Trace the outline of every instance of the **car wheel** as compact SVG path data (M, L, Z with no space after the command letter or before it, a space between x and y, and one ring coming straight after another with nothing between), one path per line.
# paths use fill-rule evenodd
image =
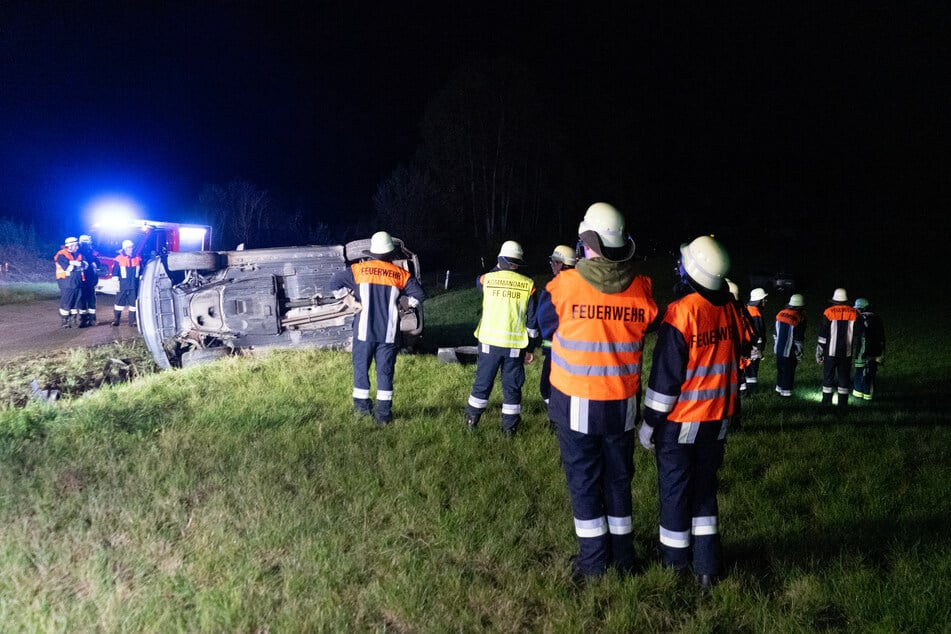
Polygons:
M225 347L217 347L213 348L202 348L186 352L181 355L181 362L182 368L186 368L198 365L212 362L229 354L229 349Z
M214 270L219 268L219 253L212 251L200 251L196 252L169 252L167 255L167 267L169 271L200 270Z

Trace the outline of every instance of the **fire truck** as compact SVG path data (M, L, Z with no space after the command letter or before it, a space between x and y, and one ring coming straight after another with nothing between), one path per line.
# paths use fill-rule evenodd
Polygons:
M96 289L99 294L116 295L119 287L118 278L114 275L115 257L119 254L123 240L131 240L134 244L133 255L141 258L143 266L154 255L163 255L169 252L207 251L211 249L212 227L207 225L192 224L147 220L131 220L116 224L94 224L88 232L92 239L93 247L96 251L102 264Z

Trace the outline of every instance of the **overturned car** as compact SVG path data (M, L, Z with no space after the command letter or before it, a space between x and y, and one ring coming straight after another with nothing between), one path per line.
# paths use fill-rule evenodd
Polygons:
M368 256L370 240L366 238L343 245L286 247L228 251L172 252L154 257L144 264L137 305L139 329L152 356L161 368L184 367L213 360L230 354L259 352L279 348L307 347L350 350L352 343L352 323L361 306L352 295L336 299L330 284L333 274ZM400 310L400 347L412 351L420 343L423 329L422 305L412 307L401 297ZM419 260L399 239L393 238L398 253L392 262L419 277Z

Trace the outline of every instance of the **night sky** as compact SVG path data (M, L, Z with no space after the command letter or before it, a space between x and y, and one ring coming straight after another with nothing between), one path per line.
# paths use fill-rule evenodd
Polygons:
M763 2L686 11L623 2L613 9L592 9L593 3L390 3L278 2L109 3L7 2L0 4L0 215L67 227L91 197L111 190L139 199L152 216L174 217L192 210L203 185L242 177L288 200L303 200L314 216L368 218L377 184L415 151L425 105L459 65L471 59L507 56L529 66L553 91L574 133L570 146L591 177L584 194L617 202L630 219L659 229L659 218L692 218L698 228L666 227L685 236L717 226L763 227L794 222L801 237L849 237L918 252L937 242L948 227L951 10L942 3L835 3L766 8Z

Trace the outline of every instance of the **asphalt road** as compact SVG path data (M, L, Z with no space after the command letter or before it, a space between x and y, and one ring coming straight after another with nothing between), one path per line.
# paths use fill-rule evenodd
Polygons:
M8 361L27 356L40 356L67 349L90 347L133 339L142 339L137 329L128 326L127 313L123 314L122 324L116 328L111 326L113 312L111 296L98 296L97 315L98 325L82 329L76 328L62 329L58 308L58 300L47 300L28 303L0 306L0 361Z

